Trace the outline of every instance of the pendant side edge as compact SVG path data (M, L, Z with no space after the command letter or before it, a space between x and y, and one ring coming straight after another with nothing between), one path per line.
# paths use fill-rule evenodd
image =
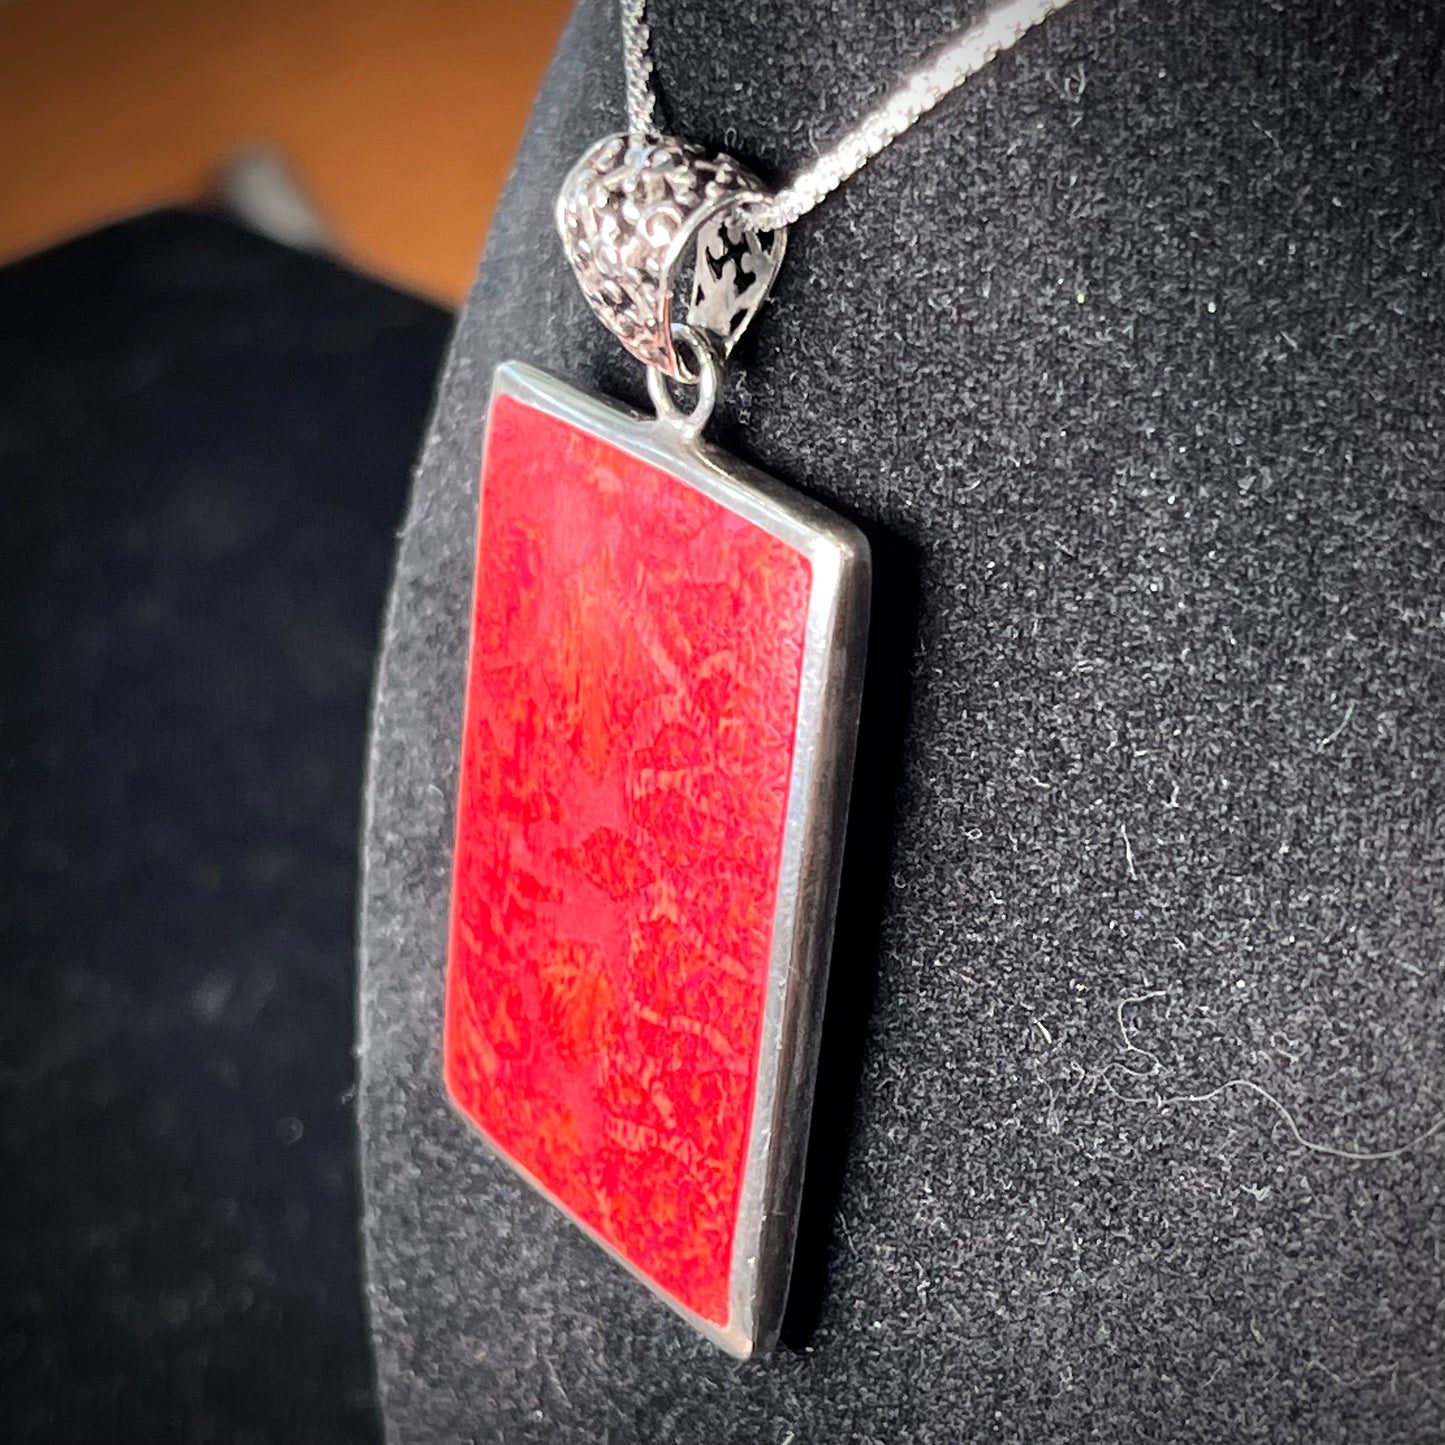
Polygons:
M855 757L867 641L871 586L871 554L865 535L847 520L830 513L833 536L817 538L808 552L816 573L820 563L832 565L816 629L811 615L804 681L811 661L820 680L809 718L804 716L802 687L795 737L812 729L814 750L789 790L788 819L799 827L792 860L798 884L790 900L779 897L779 916L791 912L790 927L774 942L758 1082L750 1122L755 1138L750 1139L734 1258L733 1301L757 1354L776 1344L787 1304L805 1175ZM771 1054L770 1078L763 1078L762 1052Z
M458 923L459 893L457 886L457 861L461 851L465 779L464 764L472 710L471 682L476 652L476 613L482 580L482 551L485 496L483 486L493 434L493 424L497 400L502 393L499 367L494 372L486 409L480 458L473 484L477 498L476 515L471 550L473 569L465 620L467 639L462 675L463 700L460 737L456 751L456 778L452 803L452 849L448 880L449 889L444 954L443 1027L441 1033L440 1076L446 1101L466 1122L471 1122L459 1098L452 1076L453 994L456 976L453 964Z

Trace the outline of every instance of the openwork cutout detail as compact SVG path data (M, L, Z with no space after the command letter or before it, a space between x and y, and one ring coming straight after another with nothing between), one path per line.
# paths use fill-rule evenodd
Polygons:
M747 224L746 211L769 200L757 179L728 155L710 155L700 148L670 137L607 136L588 150L569 174L557 199L556 220L568 258L592 308L632 354L674 379L691 382L697 378L673 345L673 304L679 293L688 299L687 324L707 337L719 359L724 361L764 301L784 257L786 229L756 230Z

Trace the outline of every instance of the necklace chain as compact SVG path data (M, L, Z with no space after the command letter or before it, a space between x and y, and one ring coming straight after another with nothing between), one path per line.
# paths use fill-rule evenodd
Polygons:
M788 185L773 196L735 158L712 154L664 132L653 76L648 0L619 0L628 132L604 137L586 151L568 174L557 197L556 220L569 262L591 307L628 350L649 367L676 381L695 382L711 362L722 364L765 299L784 256L788 229L968 80L1070 0L986 0L979 18L954 33ZM671 309L685 288L687 322L673 322ZM694 435L706 419L703 406L684 426Z
M620 0L622 26L628 132L631 136L640 137L658 133L657 100L652 84L651 33L646 17L647 0Z
M950 37L939 50L906 77L874 108L766 204L749 208L749 222L761 231L787 226L813 210L820 202L949 95L1054 12L1064 7L1069 0L997 0L975 21ZM629 134L640 137L659 133L646 0L620 0Z

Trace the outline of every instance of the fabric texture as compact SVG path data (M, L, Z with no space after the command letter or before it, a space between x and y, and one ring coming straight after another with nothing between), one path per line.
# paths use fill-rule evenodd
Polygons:
M394 534L450 321L438 308L210 215L172 212L139 217L0 270L0 1156L0 1436L17 1445L180 1445L358 1445L379 1438L364 1323L353 1090L355 878L367 709Z
M622 88L613 0L584 0L549 73L453 346L401 543L374 716L364 898L362 1122L373 1318L385 1415L394 1441L790 1442L1007 1440L1416 1442L1445 1431L1445 1314L1441 1314L1444 1135L1411 1144L1445 1112L1445 768L1442 404L1445 399L1444 10L1412 3L1077 0L795 227L777 289L729 377L715 439L859 522L877 559L869 682L799 1257L783 1348L742 1368L718 1356L496 1162L444 1102L439 1071L444 948L482 420L492 367L514 357L643 406L641 373L587 310L552 232L552 198L571 159L622 120ZM765 6L657 0L650 13L670 129L786 178L972 6L793 0Z

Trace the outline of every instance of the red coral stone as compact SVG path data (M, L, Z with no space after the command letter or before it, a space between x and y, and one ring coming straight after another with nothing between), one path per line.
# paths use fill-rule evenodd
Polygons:
M483 475L477 582L460 783L445 1030L445 1078L455 1102L503 1154L681 1304L720 1327L729 1321L729 1276L750 1125L811 581L806 557L671 475L566 422L503 396L492 409Z

